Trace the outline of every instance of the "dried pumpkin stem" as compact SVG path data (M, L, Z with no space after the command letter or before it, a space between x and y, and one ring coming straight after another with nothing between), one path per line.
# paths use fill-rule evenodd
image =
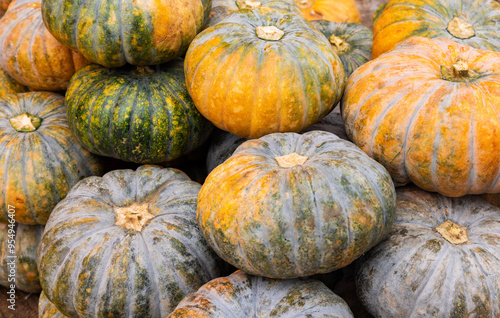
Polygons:
M40 127L42 120L42 118L32 115L28 113L23 113L9 119L9 121L12 126L16 131L21 132L31 132L35 131Z
M310 157L304 156L302 156L294 152L294 153L289 154L282 156L275 157L276 162L277 161L279 166L283 168L289 168L295 166L304 164L308 159Z
M283 31L278 28L274 26L258 26L260 27L256 27L256 31L257 37L264 40L273 41L277 41L281 39L284 35L284 31Z
M143 228L154 216L149 211L149 204L145 203L135 203L131 205L124 207L115 207L114 209L116 221L115 220L115 225L120 226L126 229L135 231L140 232Z
M313 6L314 0L299 0L298 2L297 0L297 5L298 5L300 9L304 9L311 8Z
M472 25L468 22L460 18L456 17L455 17L448 23L447 28L448 32L455 37L461 39L467 39L472 37L475 36L475 31Z
M131 71L136 75L142 76L146 76L151 75L155 73L155 70L148 66L137 66L135 70Z
M455 245L459 245L469 243L467 232L467 227L459 225L450 220L447 220L434 229L446 240L451 243Z
M462 58L457 58L454 63L450 66L442 65L440 67L442 78L447 80L454 81L467 81L472 80L478 77L478 74L469 68L469 66L466 60Z
M261 2L250 0L237 0L236 3L239 9L253 9L257 8L261 6Z
M350 49L350 44L341 38L334 35L332 35L329 39L329 40L332 45L332 46L336 52L344 52Z

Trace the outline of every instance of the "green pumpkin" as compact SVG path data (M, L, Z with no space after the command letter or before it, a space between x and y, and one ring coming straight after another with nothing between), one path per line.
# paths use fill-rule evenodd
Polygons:
M75 74L70 82L66 95L66 102L69 125L73 133L85 148L94 153L136 163L156 163L173 160L197 148L208 138L213 127L196 109L186 89L183 71L183 61L178 59L169 63L154 67L137 67L128 66L112 69L103 67L95 64L86 66Z

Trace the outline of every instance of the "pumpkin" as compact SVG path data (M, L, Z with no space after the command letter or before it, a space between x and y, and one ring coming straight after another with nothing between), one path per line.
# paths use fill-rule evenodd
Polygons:
M41 9L41 0L15 0L9 7L7 12L0 21L0 66L13 78L20 83L36 90L58 91L65 90L71 77L76 70L89 63L84 57L61 44L50 34L42 22Z
M324 20L316 20L311 22L315 28L323 34L330 42L333 48L339 57L343 65L346 77L350 76L354 70L371 59L371 49L373 41L373 34L371 30L361 24L355 23L343 23Z
M278 280L249 275L241 271L237 271L229 276L215 279L205 284L196 292L188 295L180 303L175 310L167 318L218 317L330 317L347 318L353 316L347 304L330 290L322 283L313 279Z
M218 24L226 17L232 13L239 10L244 9L254 9L258 7L264 6L291 12L296 13L300 15L301 12L298 6L294 0L226 0L213 0L208 22L206 27Z
M307 20L324 20L340 22L348 22L361 23L361 13L356 4L355 0L295 0L303 14Z
M17 82L13 79L0 67L0 98L3 97L8 94L22 93L28 91L28 88L21 84Z
M196 223L196 202L200 185L190 179L180 170L149 165L144 165L135 170L115 170L107 173L102 177L90 177L80 181L56 207L46 225L44 234L38 250L38 262L41 285L48 299L65 315L71 317L164 317L173 310L184 296L196 290L219 274L218 259L201 235Z
M389 235L386 239L362 257L359 261L356 282L358 294L365 307L376 317L390 318L395 317L498 317L500 313L500 262L500 209L489 204L478 197L466 196L459 198L452 198L430 193L414 188L402 188L397 191L396 219Z
M12 0L0 0L0 17L2 17L5 13L6 12L8 7Z
M138 163L155 163L172 160L198 147L208 138L213 127L196 109L186 89L183 71L183 60L177 59L169 63L156 67L134 67L129 65L121 68L109 69L96 64L89 65L77 72L71 81L66 94L66 101L69 125L74 135L89 151L101 155Z
M201 230L208 242L220 257L237 268L253 275L286 279L330 272L349 264L381 240L388 232L392 222L395 205L395 192L390 176L382 166L370 158L354 145L328 132L312 131L301 135L294 133L274 133L241 144L229 159L214 169L208 176L199 193L197 217Z
M73 136L69 130L66 118L66 108L64 104L64 97L55 93L45 92L31 92L7 95L0 99L0 181L0 194L0 223L9 223L9 217L8 210L15 209L14 218L17 222L25 224L45 224L53 208L79 180L88 176L101 175L102 169L97 158L92 155L81 146Z
M65 318L68 316L63 315L52 302L48 299L43 291L42 291L39 298L38 311L38 318Z
M386 167L397 185L403 185L411 181L423 189L454 197L469 194L491 193L500 192L500 141L498 135L500 124L496 114L499 110L500 90L500 53L484 50L479 50L445 39L430 39L422 37L412 37L393 50L357 69L349 79L341 106L347 133L351 140L373 158Z
M494 0L391 0L375 15L373 24L374 40L371 55L375 58L383 53L393 49L397 44L412 36L422 36L432 38L446 38L480 49L486 49L496 51L500 50L500 3Z
M10 288L11 284L17 289L30 293L39 293L41 289L36 261L36 256L37 248L42 236L43 229L43 225L26 225L14 223L12 219L11 223L7 224L0 224L0 285Z
M55 38L68 47L79 52L92 62L108 67L118 67L123 66L127 63L135 65L154 65L164 63L184 54L195 35L200 32L208 18L212 0L180 0L158 1L149 0L141 1L128 0L124 1L118 0L108 1L104 7L100 1L92 0L44 0L42 4L42 15L45 25Z
M324 36L312 28L310 24L298 15L266 7L262 7L252 10L240 10L226 17L223 23L207 28L193 40L186 55L185 68L187 88L199 112L221 129L243 138L257 138L273 132L300 131L325 117L341 97L345 81L343 68L339 59Z

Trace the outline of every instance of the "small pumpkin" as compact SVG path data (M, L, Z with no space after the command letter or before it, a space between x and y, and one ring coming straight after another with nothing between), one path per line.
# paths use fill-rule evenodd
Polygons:
M94 153L136 163L156 163L173 160L197 148L209 137L213 125L198 112L186 88L183 70L183 60L178 59L156 67L139 67L127 66L111 69L96 64L88 65L74 75L66 93L66 102L69 126L73 133L85 148Z
M201 235L196 223L196 202L200 184L190 180L181 170L145 165L135 170L115 170L107 173L102 177L89 177L79 182L55 208L46 226L38 251L38 264L41 285L48 299L65 315L71 317L166 317L186 295L195 291L204 284L219 275L218 259Z
M351 140L373 158L386 167L398 186L411 182L424 189L455 197L467 194L500 193L500 141L499 137L500 122L498 118L500 94L500 53L486 50L480 50L445 39L430 39L422 37L413 37L400 44L397 48L363 65L354 72L349 79L341 106L347 133Z
M302 13L307 20L324 20L340 22L348 22L361 23L361 13L354 0L295 0L302 12Z
M70 132L66 118L66 108L64 104L64 97L56 93L44 92L31 92L7 95L0 99L0 181L0 223L9 223L9 206L13 206L15 210L14 218L17 222L25 224L45 224L53 208L79 180L88 176L102 174L102 168L97 158L92 155L80 145Z
M38 318L67 318L67 316L63 315L52 302L48 299L43 291L42 291L39 298L38 311Z
M294 133L277 133L247 141L239 146L230 158L213 170L208 176L199 193L197 217L201 230L208 242L220 257L237 268L253 275L284 279L330 272L349 264L381 240L388 232L392 222L395 205L395 192L390 176L384 168L351 143L327 132L313 131L301 135Z
M0 98L3 97L8 94L11 94L27 92L29 89L23 85L17 82L11 77L0 67Z
M0 224L0 285L10 288L11 284L16 286L15 288L28 293L39 293L41 289L36 261L37 253L37 249L43 233L43 225L25 225L12 222L8 224ZM15 213L14 208L11 212Z
M365 307L376 317L392 318L401 317L498 317L500 313L500 276L500 209L477 197L471 196L452 198L410 187L397 189L396 219L389 235L386 239L363 256L359 261L356 282L358 294Z
M61 91L66 89L69 81L75 71L89 63L83 56L61 44L51 35L43 24L41 13L41 0L15 0L10 4L9 9L0 21L0 66L13 78L20 83L36 90Z
M262 7L252 10L240 10L226 17L223 23L207 28L193 40L186 55L185 68L187 88L199 112L221 129L243 138L257 138L269 133L291 131L298 132L310 126L327 115L341 97L345 81L345 76L341 62L324 36L316 30L300 16L266 7Z
M186 296L168 318L184 318L200 317L207 318L214 317L300 317L353 318L352 313L346 303L319 281L311 279L278 280L249 275L240 270L228 276L217 278L205 284L196 292Z
M375 58L383 53L393 49L399 43L412 36L422 36L432 38L445 38L480 49L486 49L496 51L500 51L500 3L495 0L435 0L431 1L413 0L391 0L385 6L381 6L375 16L373 25L374 39L371 55Z

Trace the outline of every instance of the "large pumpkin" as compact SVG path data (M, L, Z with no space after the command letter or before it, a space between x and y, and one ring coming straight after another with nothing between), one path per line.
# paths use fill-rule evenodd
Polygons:
M198 198L198 222L208 242L225 261L250 274L274 278L290 278L330 272L349 264L381 240L388 232L392 222L395 205L395 191L389 175L386 170L351 143L327 132L313 131L301 135L294 133L276 133L242 143L230 158L211 172L203 185Z
M0 21L0 66L13 78L20 83L36 90L60 91L65 90L71 77L76 70L89 63L83 56L61 44L51 35L43 24L41 13L41 0L15 0L9 7L7 12Z
M177 307L168 317L173 318L190 318L197 317L201 318L230 317L274 317L278 318L297 317L351 318L353 315L344 300L335 294L322 283L314 279L278 280L249 275L241 271L237 271L229 276L215 279L202 286L197 292L190 294L183 299Z
M350 139L372 157L384 165L391 174L398 186L411 182L428 191L436 191L448 196L461 196L467 194L491 193L500 192L500 121L497 114L500 110L500 53L484 50L479 50L445 39L431 39L413 36L395 49L360 67L349 78L342 104L342 114Z
M113 69L103 67L95 64L89 65L77 72L71 81L66 94L66 102L69 125L76 138L91 152L137 163L156 163L175 159L201 145L209 136L213 125L198 112L186 89L183 71L183 61L177 58L175 61L156 67L135 67L129 66Z
M45 24L54 37L66 46L78 51L90 61L109 67L119 67L127 63L135 65L153 65L164 63L185 53L191 41L202 28L208 17L212 0L175 0L161 1L147 0L143 1L127 0L117 0L107 1L104 6L101 1L93 0L44 0L42 6L42 15Z
M28 88L21 84L17 82L11 77L0 67L0 98L3 97L8 94L22 93L28 91Z
M25 225L12 222L5 224L0 224L0 285L10 289L10 285L15 285L15 288L30 293L39 293L41 290L36 262L37 258L37 249L42 236L43 229L43 225ZM16 212L13 208L12 212Z
M184 296L195 291L205 283L218 276L219 272L216 256L203 238L196 224L196 202L200 185L190 179L179 170L154 166L142 166L135 170L113 170L102 177L89 177L78 183L56 207L46 225L44 234L38 250L38 262L41 285L48 299L65 315L71 317L166 317Z
M447 38L476 48L496 51L500 50L500 3L495 0L391 0L385 6L381 6L376 13L373 26L374 38L372 53L373 58L392 49L399 43L412 36L422 36L432 38Z
M295 0L306 19L311 20L324 20L340 22L348 22L361 23L361 14L356 4L356 0Z
M102 169L97 159L81 146L69 130L66 118L66 108L64 104L64 98L58 94L46 92L34 92L8 95L0 99L0 181L0 223L9 223L9 206L13 206L15 211L14 218L17 222L25 224L45 224L50 213L56 204L65 197L70 188L84 177L102 174Z
M390 318L409 317L452 317L456 318L475 317L495 318L500 316L500 209L491 205L477 197L448 198L438 194L433 194L414 188L402 188L397 191L396 218L388 238L364 255L360 261L356 280L358 294L365 307L376 317Z
M341 62L324 36L317 31L306 21L298 15L265 7L260 7L253 10L240 10L228 16L221 23L206 29L193 40L186 55L185 66L187 88L196 106L201 113L219 128L241 137L256 138L274 132L300 131L323 118L334 106L341 97L346 79Z

